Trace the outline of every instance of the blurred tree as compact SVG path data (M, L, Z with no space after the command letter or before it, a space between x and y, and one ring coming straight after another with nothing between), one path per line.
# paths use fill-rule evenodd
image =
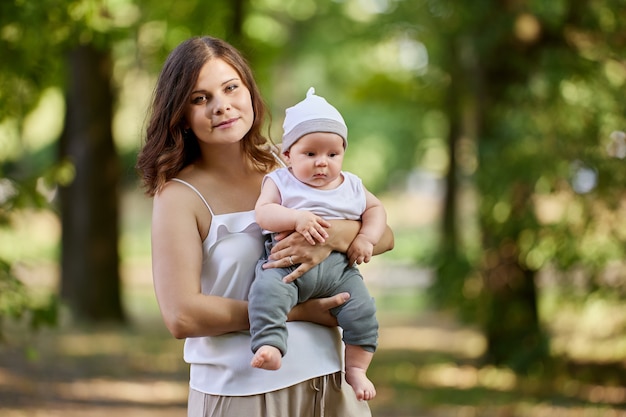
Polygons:
M623 51L624 41L619 15L625 9L605 2L562 2L549 5L537 2L504 3L493 0L467 5L461 2L448 3L449 9L435 18L434 26L442 30L449 53L440 62L451 78L450 87L457 103L447 110L451 132L475 139L478 151L478 170L474 178L479 197L480 250L469 256L459 255L453 233L443 238L440 273L434 288L441 300L466 308L484 329L488 342L486 359L493 363L510 366L519 371L529 371L548 357L548 346L538 311L537 272L550 265L565 269L582 268L591 276L601 274L609 259L623 257L624 232L611 233L591 256L574 236L579 233L597 236L595 223L607 221L606 211L599 217L599 209L617 198L606 191L623 187L623 175L604 176L602 190L592 185L581 192L576 182L576 173L587 173L594 182L598 171L614 169L615 163L607 159L603 144L610 130L624 122L614 84L624 85L624 70L611 86L605 68ZM562 204L573 204L581 209L574 220L566 207L562 207L562 217L548 220L538 203L556 196L562 198ZM456 164L453 153L459 152L452 135L450 142L450 165ZM600 111L589 105L591 90ZM448 202L453 200L454 189L448 189ZM449 214L443 218L448 222L456 216ZM620 240L622 248L617 250L615 243ZM446 226L443 233L450 233L450 227ZM593 203L588 193L594 193Z
M112 79L112 63L109 51L99 49L92 44L87 43L73 47L68 59L69 66L66 100L65 128L60 143L60 158L71 163L75 171L74 179L60 190L62 237L61 270L61 296L78 318L99 321L124 321L120 284L118 246L119 226L119 184L120 176L119 163L111 129L114 99L111 83Z
M581 193L571 173L578 161L597 169L610 163L605 152L606 129L617 120L607 123L603 110L622 117L619 102L604 101L601 96L615 88L605 83L604 64L623 51L623 39L615 44L601 41L609 28L618 29L619 15L625 11L618 3L587 1L565 3L556 8L537 3L520 6L504 5L495 1L490 7L494 14L478 26L483 28L497 16L501 24L494 25L493 40L478 41L481 99L479 103L479 170L476 182L481 195L480 214L483 250L480 264L483 286L481 303L484 307L483 321L488 339L488 354L493 362L511 365L518 370L527 370L547 356L548 350L537 312L537 272L551 263L570 269L571 265L562 264L562 259L576 259L574 266L584 265L586 248L562 246L546 250L554 241L576 242L566 216L556 228L539 220L541 214L535 203L545 194L566 192L573 203L588 200L587 193L593 192L598 201L614 198L590 187ZM600 112L578 98L571 100L564 88L573 81L580 89L598 88L594 95L604 108ZM586 56L576 38L582 35L604 51L594 57ZM607 254L597 253L594 270L587 271L591 277L599 273L606 267ZM582 216L593 223L598 213L591 207ZM620 183L604 177L604 183L612 189L620 189ZM587 231L593 233L594 227L589 223ZM614 21L607 27L606 19Z
M113 62L129 62L128 55L141 50L140 41L151 43L150 54L136 54L160 67L165 54L186 37L211 31L218 36L228 35L236 45L243 42L242 29L246 0L207 3L191 0L174 5L151 1L124 1L115 3L99 0L46 0L36 5L25 2L3 2L0 6L0 24L3 40L1 52L7 63L0 73L0 83L8 88L2 88L2 122L15 121L18 126L14 140L19 145L21 128L25 117L37 102L44 88L48 86L58 86L66 92L65 126L59 145L58 158L47 158L47 166L35 168L28 162L34 157L24 149L3 161L2 170L8 176L22 174L13 178L14 188L24 195L39 195L30 178L46 177L52 184L60 186L60 203L62 227L61 272L61 295L77 318L98 321L125 321L121 298L121 284L118 253L120 166L112 131L114 110L117 103L117 89ZM17 306L21 297L17 290L3 301L14 299ZM20 199L16 197L6 201L4 207ZM7 263L7 276L15 281ZM163 35L158 39L151 39L151 35ZM122 71L130 68L117 65ZM32 183L33 189L24 188Z
M57 182L57 172L49 155L32 155L31 161L25 161L24 154L32 150L21 140L26 115L37 105L42 93L47 87L57 84L59 65L56 44L31 27L45 27L58 29L58 15L55 11L48 14L48 7L57 2L45 1L38 4L19 4L15 2L0 2L0 52L3 62L0 72L0 134L4 152L0 156L0 228L11 227L14 214L25 209L51 209L49 203L41 191L41 184L51 185ZM57 321L57 300L55 296L43 303L32 296L21 281L15 276L11 259L6 259L4 253L0 258L0 325L8 318L20 318L26 315L34 328L43 323L52 324ZM56 34L56 30L45 32L52 37Z
M49 1L44 4L33 5L27 2L3 2L3 34L10 34L5 46L8 53L19 59L7 61L3 79L12 80L29 94L25 95L27 105L8 115L22 122L32 103L36 103L44 87L53 85L68 89L64 133L60 148L61 165L53 157L46 168L54 174L48 178L61 186L62 249L61 274L62 299L69 305L76 317L82 319L123 321L117 248L118 233L117 158L111 132L113 98L111 88L111 62L108 56L112 38L108 32L113 32L109 11L97 1ZM31 155L23 153L15 155L19 159L15 164L28 168ZM71 74L65 79L63 75L68 68Z

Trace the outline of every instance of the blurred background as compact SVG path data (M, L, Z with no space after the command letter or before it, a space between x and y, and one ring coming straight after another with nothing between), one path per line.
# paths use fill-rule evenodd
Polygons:
M279 143L284 109L303 99L310 85L343 112L351 134L344 168L357 174L385 202L397 247L361 268L377 303L381 323L380 348L369 373L379 392L371 406L376 416L626 416L626 194L626 105L626 0L179 0L175 2L148 0L6 0L0 1L0 415L5 416L103 416L114 412L137 416L185 416L188 368L182 361L182 342L172 338L163 327L152 289L150 265L150 199L143 195L134 166L144 135L147 108L158 73L168 53L183 40L198 35L218 36L238 47L249 61L274 119L268 133Z

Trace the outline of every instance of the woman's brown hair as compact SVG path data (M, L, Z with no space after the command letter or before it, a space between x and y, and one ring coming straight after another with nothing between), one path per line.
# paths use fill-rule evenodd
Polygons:
M254 114L253 125L241 142L244 152L249 158L253 167L262 172L267 172L276 167L277 162L274 156L269 150L273 143L261 133L267 111L249 65L237 49L221 39L206 36L192 38L183 42L170 53L161 71L154 91L144 147L138 155L137 168L142 176L147 195L153 196L162 188L165 183L173 178L186 166L201 155L197 140L191 130L185 131L184 109L189 102L189 97L201 69L210 59L220 58L235 69L250 92Z

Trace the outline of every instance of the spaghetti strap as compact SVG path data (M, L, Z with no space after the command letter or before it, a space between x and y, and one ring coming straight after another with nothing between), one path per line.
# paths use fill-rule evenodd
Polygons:
M206 200L203 196L194 186L187 182L183 180L176 178L172 178L172 181L175 181L183 184L187 186L193 190L202 200L205 205L209 211L212 217L214 217L214 214L212 210Z
M181 183L187 186L195 192L201 199L213 217L215 216L210 206L206 200L203 196L194 186L187 182L178 178L172 178L171 180ZM270 151L278 163L283 167L287 166L280 156L273 150Z
M287 167L286 163L283 160L274 150L269 151L271 152L274 157L281 167Z

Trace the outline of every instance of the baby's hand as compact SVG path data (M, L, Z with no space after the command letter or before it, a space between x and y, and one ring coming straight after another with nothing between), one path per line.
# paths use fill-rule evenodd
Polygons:
M311 245L315 245L316 241L323 243L328 236L325 228L330 227L330 223L322 218L310 212L301 209L296 216L296 223L295 227L296 231L302 235Z
M346 254L349 260L351 265L365 263L369 262L371 259L374 245L363 234L359 234L353 241L348 249Z

